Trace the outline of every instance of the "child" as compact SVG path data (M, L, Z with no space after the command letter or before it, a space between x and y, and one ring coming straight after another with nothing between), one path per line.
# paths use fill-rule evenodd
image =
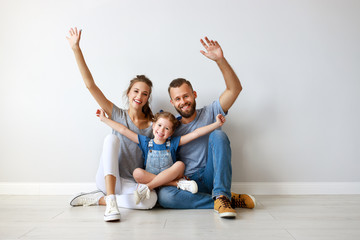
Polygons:
M170 186L175 186L181 189L196 193L198 189L195 181L191 180L182 179L185 168L184 162L176 161L176 153L178 146L186 144L197 138L207 134L219 127L225 122L225 117L220 114L217 115L216 122L197 129L192 132L182 136L170 138L176 128L180 123L170 112L160 112L155 115L152 126L154 138L153 139L134 133L123 125L106 117L104 111L101 109L96 112L101 121L139 145L143 153L145 160L145 170L139 168L135 169L133 175L136 181L139 183L137 188L134 192L136 204L146 198L148 199L150 195L150 191L157 187L165 185Z

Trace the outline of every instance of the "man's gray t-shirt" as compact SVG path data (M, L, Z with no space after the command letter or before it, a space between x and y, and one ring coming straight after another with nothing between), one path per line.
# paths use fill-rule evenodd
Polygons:
M178 155L178 160L183 161L186 167L184 175L191 176L196 172L206 166L207 155L208 149L208 143L209 133L188 143L179 147L177 157ZM200 127L208 125L216 121L216 116L219 114L226 115L223 110L218 99L208 106L196 110L196 115L195 119L191 122L187 124L181 124L175 131L174 136L182 136L191 132Z
M119 160L119 171L120 177L133 180L134 181L132 174L135 168L144 168L144 161L141 150L136 143L130 140L126 137L120 134L116 131L112 129L112 134L116 135L120 139ZM152 129L152 125L145 129L140 129L135 126L128 114L127 110L121 109L114 104L112 111L112 120L120 123L124 125L129 129L138 134L148 136L146 137L152 138L153 136Z

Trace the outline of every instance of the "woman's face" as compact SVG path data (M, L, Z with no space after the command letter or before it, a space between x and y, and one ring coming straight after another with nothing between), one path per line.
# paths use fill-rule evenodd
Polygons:
M129 101L129 107L132 108L139 110L141 110L144 105L148 102L150 95L150 88L146 83L142 82L136 82L131 88L128 94L127 94Z

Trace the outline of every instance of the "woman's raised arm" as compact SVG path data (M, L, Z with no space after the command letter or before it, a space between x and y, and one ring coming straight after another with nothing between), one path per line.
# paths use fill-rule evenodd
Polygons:
M113 103L107 99L100 89L97 86L86 63L83 55L79 45L80 40L81 36L82 30L78 31L76 26L74 30L72 27L69 31L70 36L66 37L70 45L70 46L74 53L76 61L78 66L84 82L86 86L96 101L105 112L111 118Z

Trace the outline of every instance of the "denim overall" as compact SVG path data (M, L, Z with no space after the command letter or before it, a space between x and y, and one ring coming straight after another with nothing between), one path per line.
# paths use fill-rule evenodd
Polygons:
M172 157L170 151L170 140L166 140L166 150L153 150L153 146L154 142L152 138L148 144L149 151L148 151L146 167L146 171L157 175L158 174L164 170L165 170L172 166L173 162Z

